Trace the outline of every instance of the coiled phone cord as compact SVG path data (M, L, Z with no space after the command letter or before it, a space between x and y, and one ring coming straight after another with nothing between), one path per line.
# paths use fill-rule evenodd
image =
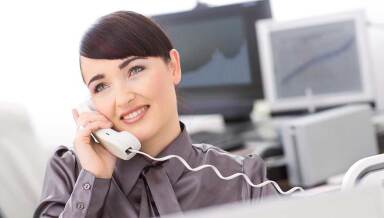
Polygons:
M132 149L128 149L129 152L140 154L152 160L157 161L161 161L161 162L174 158L178 159L188 170L196 172L201 170L205 168L210 168L216 173L218 177L224 180L230 180L237 177L242 176L249 185L253 187L260 188L266 185L271 183L275 187L278 192L284 195L289 195L294 192L297 191L304 191L304 189L300 187L294 187L289 190L285 192L283 191L275 181L267 180L259 184L255 184L251 182L251 181L247 175L243 173L236 173L229 176L223 176L215 166L207 164L202 165L195 168L193 168L181 157L177 155L168 155L163 157L157 158L151 156L143 152L136 150Z

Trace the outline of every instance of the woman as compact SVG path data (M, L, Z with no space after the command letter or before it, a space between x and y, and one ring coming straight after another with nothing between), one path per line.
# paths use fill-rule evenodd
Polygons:
M243 158L227 154L219 149L206 145L192 145L184 124L179 121L175 88L181 81L181 72L179 55L163 31L149 19L137 13L120 11L104 16L84 35L80 48L80 66L84 82L90 90L92 102L98 112L88 112L79 114L75 109L73 113L75 121L81 127L77 130L74 142L74 151L62 146L58 148L48 164L41 201L35 212L36 217L150 217L238 201L253 199L260 199L268 195L276 195L275 189L270 185L260 188L254 188L248 185L241 176L229 181L220 179L210 168L197 172L190 172L176 159L160 162L152 161L139 154L126 161L118 159L102 146L91 139L90 133L101 128L113 128L119 131L129 131L139 139L142 146L141 150L149 155L160 157L172 154L180 155L193 167L208 164L215 165L225 177L238 172L246 173L255 184L266 180L265 168L261 160L256 157Z

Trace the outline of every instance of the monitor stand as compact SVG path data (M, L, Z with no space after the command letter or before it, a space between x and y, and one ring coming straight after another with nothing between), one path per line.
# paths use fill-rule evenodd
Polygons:
M255 130L255 126L251 119L249 115L244 115L246 116L227 117L224 116L225 128L227 133L230 133L238 135L239 134L241 135L242 133L250 131Z

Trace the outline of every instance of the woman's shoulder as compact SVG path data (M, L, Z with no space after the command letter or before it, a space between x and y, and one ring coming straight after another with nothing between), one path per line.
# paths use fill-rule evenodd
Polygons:
M73 173L77 175L80 170L80 165L78 161L77 157L73 150L66 146L61 145L56 148L55 149L53 153L48 162L48 166L47 167L54 172L62 172L64 171Z
M265 173L265 165L263 160L258 155L254 154L247 155L243 156L231 153L221 149L221 148L208 144L192 144L195 151L197 159L200 160L200 164L213 164L216 166L228 167L233 169L237 169L246 173L252 173L258 172Z
M76 156L73 150L68 147L63 145L58 145L60 146L56 147L51 158L51 160L57 159L58 160L66 162L71 162L76 161Z
M193 144L194 149L198 155L203 156L205 161L209 161L210 159L221 160L234 161L240 164L244 159L245 157L233 154L230 153L216 146L210 144L202 143L200 144Z

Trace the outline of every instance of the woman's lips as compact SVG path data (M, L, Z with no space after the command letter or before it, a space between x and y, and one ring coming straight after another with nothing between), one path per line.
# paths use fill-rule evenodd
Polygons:
M141 107L134 111L122 117L121 119L124 123L128 124L132 124L142 119L146 113L149 107L150 106L146 105L142 107Z

